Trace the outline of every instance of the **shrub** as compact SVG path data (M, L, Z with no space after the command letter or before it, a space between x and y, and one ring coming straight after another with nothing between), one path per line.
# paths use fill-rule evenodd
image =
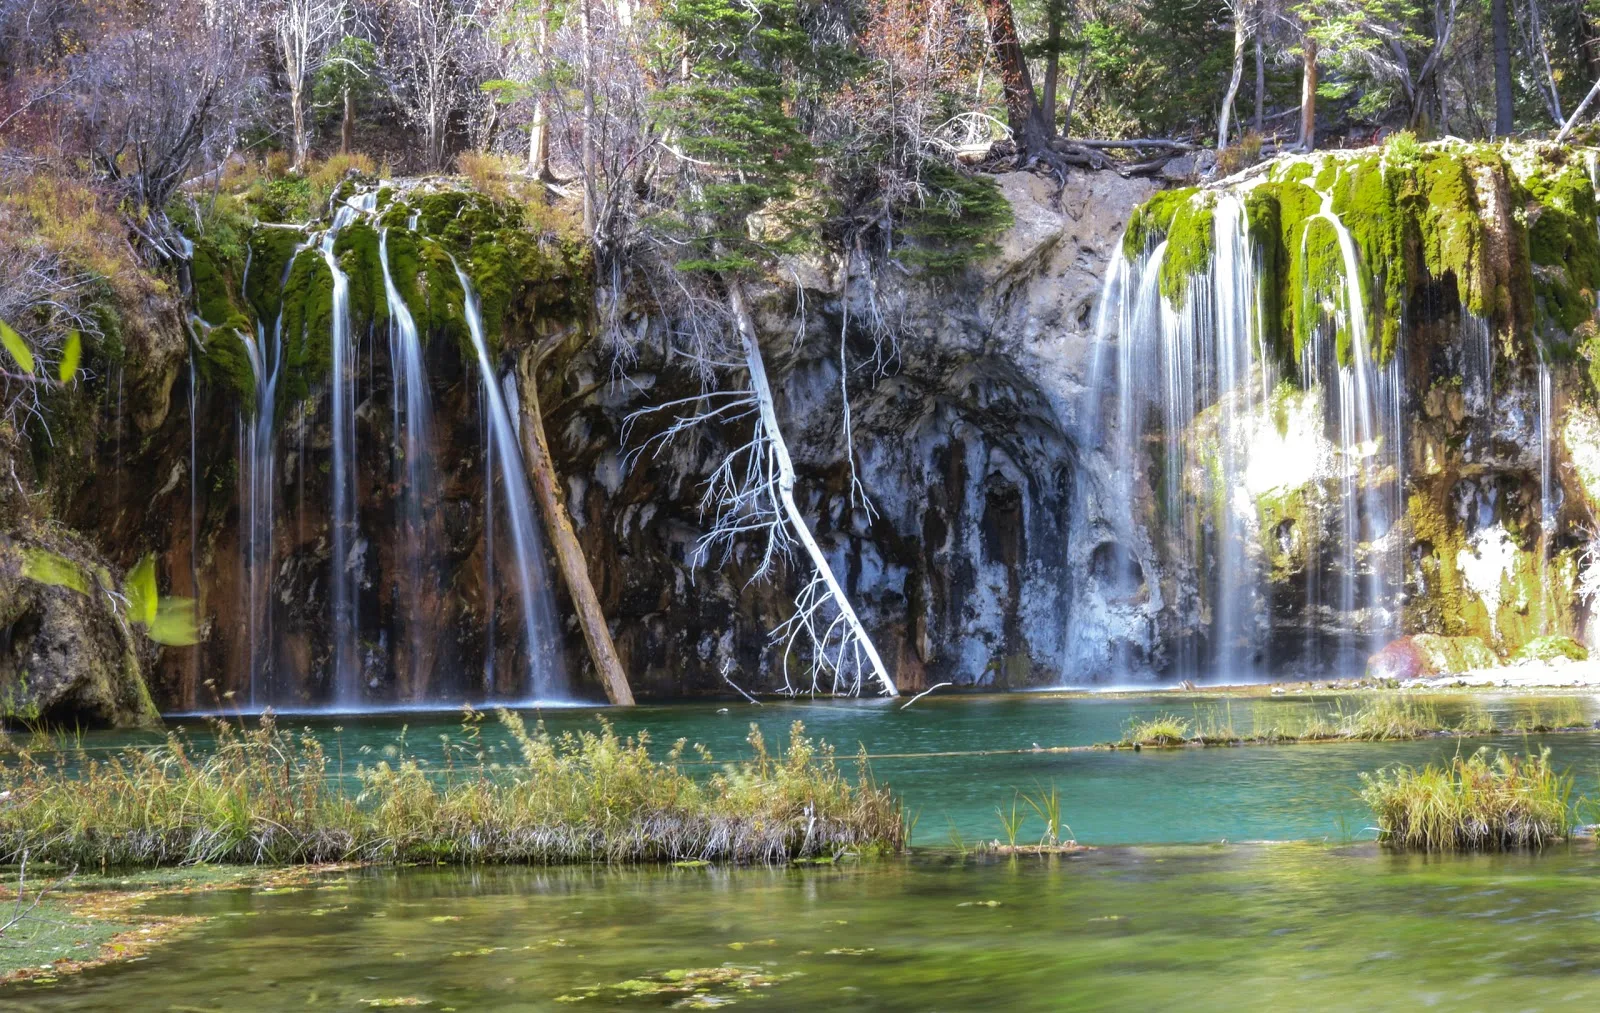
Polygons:
M1375 815L1380 842L1429 851L1468 850L1503 850L1522 847L1537 847L1569 836L1572 824L1569 802L1573 779L1551 769L1548 749L1528 759L1498 751L1491 761L1485 748L1465 758L1457 756L1449 766L1428 765L1421 769L1403 766L1373 774L1362 773L1362 798Z

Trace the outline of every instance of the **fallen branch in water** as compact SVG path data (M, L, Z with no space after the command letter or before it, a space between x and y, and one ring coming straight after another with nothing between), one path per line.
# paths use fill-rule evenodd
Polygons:
M947 687L954 684L947 681L932 685L922 692L913 697L900 707L901 711L907 708L919 700L940 688Z

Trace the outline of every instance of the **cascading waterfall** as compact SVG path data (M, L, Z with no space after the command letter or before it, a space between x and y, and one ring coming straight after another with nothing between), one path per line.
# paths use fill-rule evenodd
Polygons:
M1244 199L1236 192L1207 193L1211 213L1210 264L1188 278L1178 306L1161 289L1170 244L1165 238L1133 259L1119 253L1107 274L1097 321L1092 384L1104 390L1115 341L1116 410L1110 414L1093 405L1080 428L1085 445L1109 456L1112 489L1096 490L1100 522L1112 532L1114 552L1142 544L1177 565L1177 602L1148 599L1145 615L1176 607L1180 626L1165 658L1151 661L1185 679L1214 675L1238 681L1267 674L1270 629L1256 494L1279 487L1285 471L1310 476L1315 462L1283 458L1318 454L1314 446L1293 450L1268 416L1283 412L1275 355L1267 345L1263 292ZM1290 538L1307 540L1305 643L1299 648L1307 665L1347 664L1360 650L1377 650L1397 625L1400 551L1393 529L1402 512L1401 405L1403 366L1398 351L1380 364L1369 340L1369 311L1361 262L1353 240L1325 195L1313 226L1330 229L1338 251L1338 283L1332 292L1308 294L1321 303L1322 316L1298 362L1304 406L1320 406L1338 481L1322 511L1308 504L1311 522L1332 524L1341 547L1338 559L1315 559L1315 534L1274 532L1288 552Z
M329 229L324 234L320 249L332 277L330 409L332 505L330 519L332 549L330 586L331 590L334 702L346 706L360 702L362 691L361 668L357 642L358 623L358 580L360 533L357 511L354 404L356 372L355 351L350 330L349 281L334 252L339 232L359 214L375 209L375 193L348 200L338 208Z
M1339 440L1337 451L1340 487L1341 554L1337 605L1343 616L1353 618L1358 609L1369 610L1369 638L1363 649L1349 625L1340 630L1338 655L1348 667L1383 646L1396 626L1395 592L1398 555L1388 536L1401 515L1402 461L1400 448L1402 363L1399 348L1381 368L1373 359L1368 327L1370 310L1362 285L1362 265L1351 234L1334 212L1332 192L1322 194L1323 205L1315 220L1326 222L1334 231L1342 264L1340 285L1334 294L1332 320L1318 329L1302 364L1304 386L1332 382L1338 395L1332 404ZM1337 362L1339 334L1344 333L1349 363ZM1366 559L1360 557L1359 546L1367 545ZM1308 657L1318 649L1310 645Z
M469 334L477 356L488 440L486 451L499 475L513 551L512 563L518 580L517 589L527 653L530 697L540 700L566 695L565 679L557 650L559 634L553 599L542 556L539 532L517 437L517 430L487 348L476 293L466 273L456 264L456 272L464 294L464 308ZM485 497L493 497L493 488L488 488ZM492 678L492 667L485 673Z
M1248 464L1246 427L1276 382L1269 364L1262 357L1257 273L1243 202L1229 193L1217 196L1213 217L1214 257L1211 266L1188 282L1183 305L1175 309L1159 290L1167 249L1165 240L1133 261L1120 254L1109 273L1098 322L1097 383L1106 369L1105 348L1116 331L1117 408L1114 429L1106 432L1095 414L1088 439L1109 452L1118 482L1105 499L1118 545L1140 544L1136 507L1143 455L1152 449L1144 434L1150 424L1160 426L1161 467L1155 526L1172 556L1193 567L1204 636L1185 636L1177 643L1173 667L1186 679L1227 668L1232 677L1248 677L1256 666L1255 651L1266 619L1256 566L1249 548L1254 526L1250 504L1236 502L1232 491L1241 487ZM1214 525L1205 529L1197 522L1185 476L1196 461L1191 439L1198 418L1210 411L1216 452L1208 491ZM1127 564L1113 560L1112 569L1122 571Z
M255 334L240 333L252 369L255 405L253 417L240 427L242 479L240 485L244 523L243 545L246 610L246 649L248 653L250 702L255 707L274 702L279 696L272 669L272 609L270 599L274 557L274 539L277 495L276 478L276 398L283 357L282 310L269 331L263 322L257 322ZM285 264L279 283L281 289L286 282L293 256ZM250 265L248 258L241 288L247 290ZM310 244L297 246L296 255Z
M436 567L438 549L429 499L438 486L433 466L432 433L433 425L427 374L419 332L413 317L393 280L388 253L389 229L380 232L379 253L389 320L389 352L392 366L394 453L399 491L398 524L411 592L406 600L406 684L412 697L419 697L428 687L436 649L427 619L432 610L422 592L430 586L430 571Z
M379 220L376 191L336 202L329 227L286 246L279 286L285 295L275 318L221 331L194 315L189 389L191 570L197 569L200 520L198 397L200 361L237 335L239 362L255 408L237 413L239 578L237 611L250 706L292 706L310 701L292 682L316 656L318 643L307 640L301 612L280 582L305 579L294 569L301 554L318 551L319 510L305 508L320 481L326 480L328 571L310 580L310 601L327 600L324 644L332 645L326 704L340 710L361 706L389 679L396 704L485 697L555 702L567 697L553 593L545 574L540 528L519 446L519 393L514 375L501 375L491 360L477 295L467 274L452 261L477 370L484 453L484 576L488 605L482 691L469 679L440 681L439 666L455 664L454 643L440 624L451 613L445 503L439 456L450 434L437 434L422 331L402 290L390 244L403 230L413 243L421 212L413 211L406 227ZM279 396L292 375L307 383L297 364L322 335L290 331L289 294L295 278L304 253L326 265L327 427L324 431L309 400L280 419ZM371 466L383 455L384 445L358 446L356 424L374 405L366 396L388 380L393 435L385 462L391 479L371 504L365 500ZM501 594L516 596L527 657L512 679L499 653L511 638L498 637L494 612ZM372 300L352 282L375 284L381 276L387 334L356 327ZM248 245L238 292L260 286L261 254ZM294 520L283 533L298 546L285 555L276 543L283 500L295 496ZM279 427L290 425L296 458L279 461ZM392 524L378 524L367 512L384 500L393 505ZM375 582L381 584L379 616L360 604ZM373 226L371 237L346 233L362 217ZM285 468L295 471L294 485L285 484ZM308 318L301 312L293 325L304 329Z

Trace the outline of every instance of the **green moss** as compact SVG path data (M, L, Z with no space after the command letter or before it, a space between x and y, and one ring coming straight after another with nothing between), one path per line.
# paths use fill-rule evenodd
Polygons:
M251 259L244 296L258 319L271 327L276 321L282 305L283 285L287 269L298 247L306 239L302 233L286 228L261 227L256 229L250 237Z
M219 324L234 315L234 309L229 272L208 243L196 243L191 261L191 274L194 309L201 319L212 325Z
M319 250L307 249L295 257L283 290L282 308L284 371L279 390L285 403L303 399L309 392L311 384L327 376L331 364L332 276Z
M1429 276L1441 280L1453 274L1462 307L1477 316L1489 318L1496 314L1495 293L1485 281L1486 228L1477 203L1475 188L1468 163L1461 157L1447 153L1437 153L1423 161L1416 171L1416 206L1425 197L1426 205L1418 220L1424 266Z
M1597 232L1597 209L1593 185L1579 166L1569 165L1547 173L1536 173L1524 181L1529 196L1535 203L1528 208L1527 248L1533 268L1533 289L1544 330L1554 328L1570 336L1594 318L1597 294L1600 290L1600 236Z
M335 240L334 253L348 281L349 303L352 333L360 334L387 325L388 313L379 249L379 234L367 221L357 219L341 230Z
M1167 245L1161 268L1160 289L1162 294L1175 309L1184 305L1191 279L1209 270L1214 256L1214 218L1215 194L1204 193L1177 204L1167 235Z
M1534 638L1519 648L1513 657L1512 661L1549 661L1562 658L1578 661L1586 661L1590 655L1587 649L1570 637L1558 635L1548 635Z
M202 374L207 382L224 386L231 390L239 400L247 413L254 412L256 383L255 373L241 335L250 327L249 320L236 316L221 326L209 329L204 336L204 349L200 363Z
M1398 208L1400 182L1407 176L1403 166L1390 171L1376 155L1347 164L1332 189L1333 209L1350 234L1361 259L1363 291L1369 295L1368 331L1376 346L1368 351L1377 362L1385 362L1394 354L1411 282L1405 254L1406 223Z
M1136 260L1165 238L1180 207L1184 205L1199 191L1196 187L1158 192L1133 212L1123 239L1123 251L1130 260Z
M473 356L465 316L465 296L449 252L438 241L424 240L417 247L415 284L418 302L412 306L413 315L419 328L435 339L453 341L462 347L464 355Z
M1321 198L1308 187L1296 181L1262 183L1250 190L1245 197L1246 212L1263 292L1261 325L1265 332L1263 344L1285 362L1296 360L1310 330L1300 284L1303 275L1302 252L1307 224L1320 210Z

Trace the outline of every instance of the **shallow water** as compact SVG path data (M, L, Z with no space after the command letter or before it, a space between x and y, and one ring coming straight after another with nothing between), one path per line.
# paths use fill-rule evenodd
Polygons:
M160 901L161 910L218 916L195 933L135 963L5 992L2 1004L19 1013L77 1010L361 1010L373 1000L415 999L435 1010L649 1010L669 1007L685 994L649 992L670 972L730 966L760 977L753 987L710 986L698 1001L773 1010L975 1010L1373 1008L1543 1009L1600 999L1600 859L1590 844L1534 855L1423 860L1383 853L1374 845L1337 848L1302 845L1110 849L1068 858L976 861L939 856L804 869L414 869L358 873L298 892L233 891Z
M864 747L871 756L871 772L901 793L915 821L913 844L930 845L991 839L1002 833L995 807L1009 807L1016 795L1055 787L1061 794L1064 818L1079 841L1098 845L1308 839L1341 841L1368 837L1365 811L1356 797L1361 773L1394 763L1420 764L1486 745L1523 750L1548 742L1558 765L1568 766L1578 779L1578 793L1600 795L1600 733L1367 743L1055 754L1030 752L1033 746L1083 746L1119 738L1130 721L1174 713L1199 727L1230 725L1243 735L1260 723L1283 722L1297 714L1359 707L1360 699L1297 696L1226 702L1165 694L1142 697L1056 697L1037 695L930 698L902 711L899 703L855 702L652 706L623 711L568 709L539 713L551 731L594 729L601 713L625 736L647 730L661 753L679 736L705 745L722 761L746 755L749 725L759 724L769 744L783 744L794 720L847 756ZM285 717L285 725L304 726L328 743L334 767L346 770L402 751L442 770L446 744L465 742L459 713L414 713L376 717ZM1433 701L1442 719L1454 723L1473 706L1485 707L1501 725L1512 725L1534 705L1551 714L1557 705L1550 700L1458 694ZM509 741L491 715L480 726L490 762L517 762ZM100 733L84 737L85 750L94 755L156 736ZM1566 699L1591 720L1600 716L1600 700L1586 696ZM180 722L202 748L206 740L204 722L191 718ZM1033 818L1022 831L1037 840L1044 826Z

